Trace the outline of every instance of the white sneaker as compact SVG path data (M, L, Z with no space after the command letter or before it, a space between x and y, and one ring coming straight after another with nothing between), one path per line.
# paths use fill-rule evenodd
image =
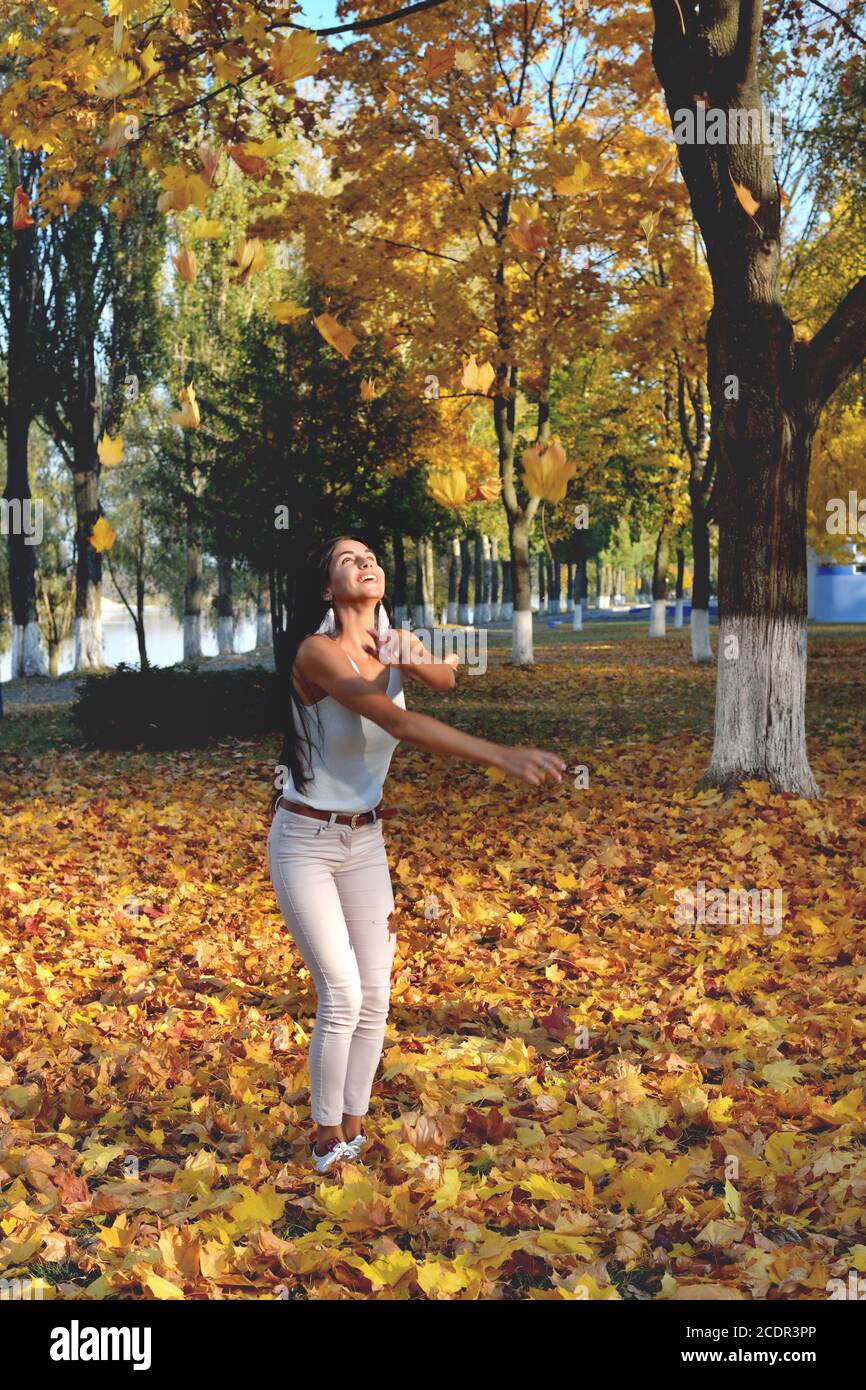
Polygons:
M336 1136L332 1136L326 1143L325 1153L321 1154L316 1152L316 1140L311 1147L313 1165L319 1173L326 1173L339 1161L352 1161L355 1156L353 1151L349 1149L345 1142L341 1140Z
M356 1160L361 1151L369 1141L363 1132L350 1141L344 1141L345 1146L351 1153Z

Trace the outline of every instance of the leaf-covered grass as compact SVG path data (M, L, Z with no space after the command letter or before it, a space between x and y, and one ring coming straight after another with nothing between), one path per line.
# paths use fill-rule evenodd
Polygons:
M693 790L709 759L715 672L690 666L684 633L656 643L611 627L540 643L536 669L513 672L493 643L489 671L438 699L411 686L409 703L494 738L550 745L589 770L589 787L533 791L402 746L385 794L405 814L385 825L397 901L398 946L386 1043L373 1095L365 1162L323 1179L310 1170L307 1053L315 996L280 917L267 874L265 809L279 740L229 741L204 752L87 754L61 740L16 747L0 764L3 852L0 897L3 1027L0 1048L0 1277L43 1276L60 1297L660 1299L708 1285L747 1299L824 1299L829 1280L866 1267L866 1123L863 1002L866 989L866 798L862 786L866 641L860 633L815 632L810 636L810 755L825 797L814 805L752 783L733 799ZM678 890L710 887L782 889L781 930L756 922L685 922L676 918Z

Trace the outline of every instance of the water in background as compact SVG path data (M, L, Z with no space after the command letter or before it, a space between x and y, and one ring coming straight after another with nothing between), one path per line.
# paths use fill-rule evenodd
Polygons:
M169 666L183 659L183 628L170 611L151 605L145 605L145 629L148 659L152 666ZM139 659L134 625L126 610L105 604L103 608L103 646L105 665L114 667L121 662L137 667ZM256 622L252 619L236 623L235 634L235 651L240 652L250 651L255 648ZM202 654L215 657L218 648L216 630L209 627L202 621ZM59 667L61 674L72 670L74 663L74 637L70 637L62 646ZM0 657L0 682L11 678L11 650L7 647Z

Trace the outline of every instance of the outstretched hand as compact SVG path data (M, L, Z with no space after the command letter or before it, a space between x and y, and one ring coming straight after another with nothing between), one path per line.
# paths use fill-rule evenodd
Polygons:
M566 763L554 753L533 748L513 747L506 750L503 760L502 766L507 775L533 786L542 786L549 782L558 785L562 780L562 773L566 768Z

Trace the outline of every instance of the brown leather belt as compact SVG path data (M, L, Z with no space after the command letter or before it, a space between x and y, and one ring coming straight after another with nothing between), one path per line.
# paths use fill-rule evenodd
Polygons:
M281 797L276 806L321 820L330 821L332 816L336 824L350 826L353 830L359 826L375 823L377 819L389 818L398 814L396 808L384 808L381 802L374 810L354 813L336 813L311 807L305 804L294 802Z

